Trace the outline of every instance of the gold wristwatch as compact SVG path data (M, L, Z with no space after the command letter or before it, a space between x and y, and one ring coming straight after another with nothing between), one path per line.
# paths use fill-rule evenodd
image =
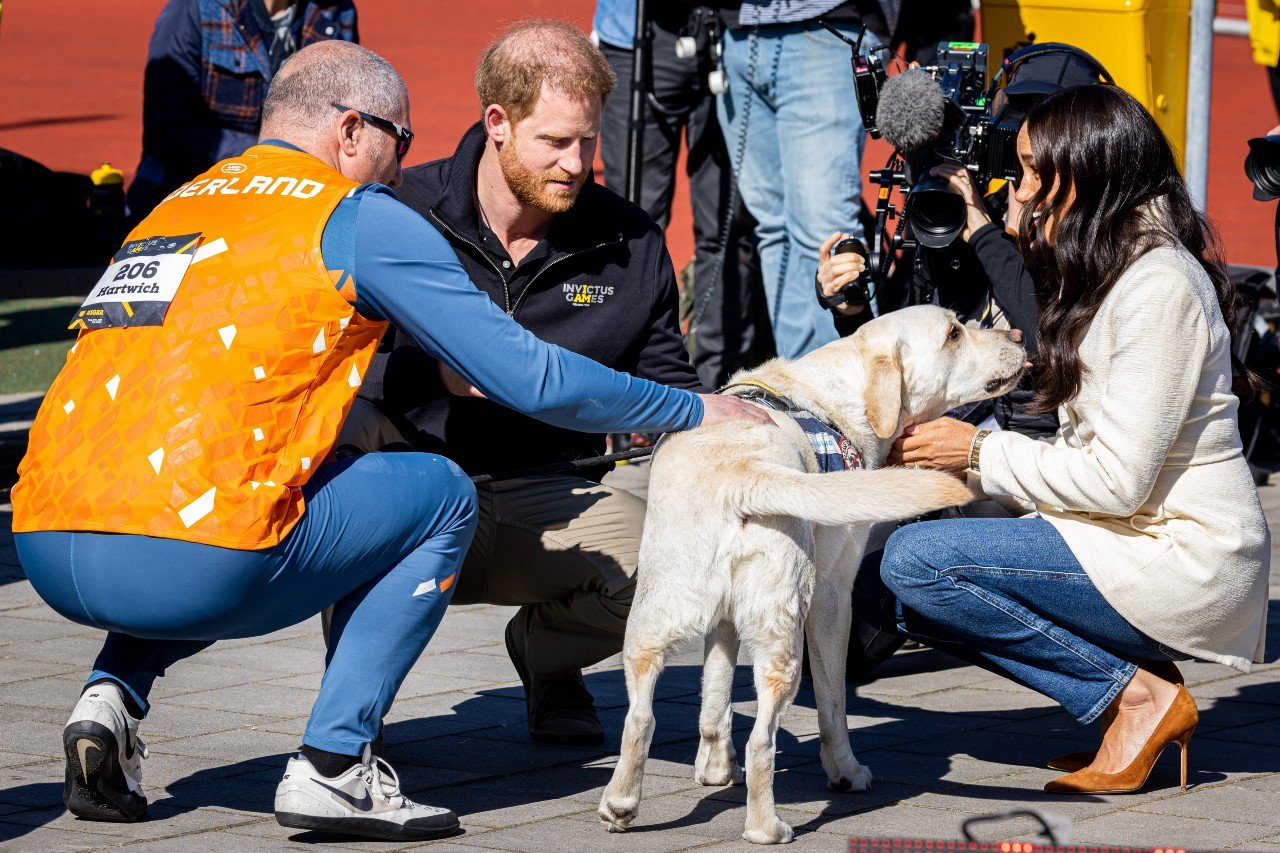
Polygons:
M980 454L981 446L984 441L992 432L990 429L978 429L975 433L971 442L968 454L967 466L968 470L976 473L980 473Z

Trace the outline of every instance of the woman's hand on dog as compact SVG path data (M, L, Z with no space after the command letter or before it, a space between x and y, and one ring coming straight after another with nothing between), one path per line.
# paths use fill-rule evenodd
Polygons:
M970 446L977 429L973 424L946 417L908 427L892 446L886 464L935 469L965 479Z
M703 419L698 426L709 426L733 421L762 424L773 424L772 420L764 409L739 397L716 394L700 394L704 409Z
M835 296L847 285L855 281L866 268L866 263L863 257L853 252L843 252L833 257L831 252L836 243L851 236L842 232L837 232L829 237L820 247L817 277L822 294L826 297ZM864 311L865 305L844 303L836 308L843 314L852 315Z

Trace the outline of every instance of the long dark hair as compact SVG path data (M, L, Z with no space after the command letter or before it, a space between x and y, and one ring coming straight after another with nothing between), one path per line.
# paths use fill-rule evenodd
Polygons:
M1211 225L1192 204L1169 143L1147 110L1125 91L1112 85L1089 85L1060 91L1042 101L1027 115L1026 126L1042 187L1023 209L1018 246L1035 281L1040 314L1038 329L1039 359L1034 410L1051 411L1080 392L1083 368L1078 351L1079 340L1120 275L1139 257L1157 246L1180 243L1196 258L1212 282L1228 330L1234 327L1240 299L1222 264L1220 244ZM1050 241L1042 237L1048 218L1053 219Z

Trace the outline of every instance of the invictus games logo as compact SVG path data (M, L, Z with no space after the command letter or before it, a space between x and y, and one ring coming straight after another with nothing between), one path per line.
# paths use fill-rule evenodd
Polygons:
M607 297L612 296L614 292L614 287L598 285L565 283L562 287L566 301L575 307L585 307L595 304L603 303Z

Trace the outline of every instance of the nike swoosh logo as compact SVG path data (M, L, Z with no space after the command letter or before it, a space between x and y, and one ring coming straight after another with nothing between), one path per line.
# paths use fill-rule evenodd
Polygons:
M100 750L97 744L90 740L82 738L77 741L76 747L79 756L80 764L85 784L88 785L88 780L87 775L88 769L86 753L88 749Z
M348 793L340 789L327 784L321 780L316 780L317 784L328 790L355 808L360 811L367 812L371 811L373 803L369 793L366 791L361 799L357 799Z

